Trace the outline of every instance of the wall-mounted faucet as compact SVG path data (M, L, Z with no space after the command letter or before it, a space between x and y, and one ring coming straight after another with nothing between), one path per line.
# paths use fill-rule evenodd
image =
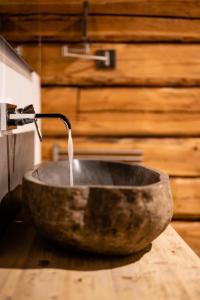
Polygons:
M58 113L47 113L49 114L43 113L35 113L35 111L33 105L29 105L23 108L17 108L17 106L12 104L4 103L0 103L0 132L2 133L6 133L13 129L17 129L17 126L22 126L31 123L35 123L36 128L40 141L42 141L42 137L38 127L37 122L38 119L47 118L57 118L62 120L67 128L71 130L71 124L70 122L65 115Z

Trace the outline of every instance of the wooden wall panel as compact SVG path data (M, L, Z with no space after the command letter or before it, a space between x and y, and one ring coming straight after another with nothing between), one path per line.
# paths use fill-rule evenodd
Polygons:
M43 100L42 112L57 112L65 114L72 121L73 131L74 135L110 136L155 135L172 135L177 136L200 135L200 89L196 88L185 89L157 88L135 88L130 89L126 88L92 89L64 88L43 88L42 98ZM64 135L63 124L55 120L48 120L43 122L43 128L44 134L49 136L56 135Z
M172 16L189 18L193 18L200 17L200 9L199 0L175 0L171 1L167 0L160 0L156 1L148 0L90 0L90 13L113 14L119 14L155 16ZM27 13L38 13L39 10L42 13L56 13L61 14L68 13L80 13L82 10L82 0L64 0L60 1L54 0L26 1L28 0L0 0L0 11L3 13L16 13L20 14Z
M103 42L108 41L122 42L145 41L200 41L200 24L199 20L187 19L161 18L124 16L116 16L112 18L112 27L109 15L90 15L88 19L88 37L89 41ZM60 15L56 14L52 15L44 15L40 16L36 14L30 14L26 15L2 15L2 34L7 37L10 41L24 42L25 41L37 41L41 35L43 41L56 41L71 42L73 41L80 42L82 38L81 35L81 16ZM23 36L21 33L23 30Z
M185 113L200 113L200 88L170 88L172 87L164 88L117 88L91 88L49 87L42 87L42 110L45 112L50 112L55 111L62 112L68 115L78 113L117 112L157 112L168 113L172 112Z
M172 112L190 112L188 113L196 112L194 113L200 112L200 88L146 88L104 88L91 88L81 89L79 93L79 106L78 108L79 112L103 112L107 111L112 112L159 112L165 113Z
M0 206L1 204L1 200L5 197L8 192L9 188L8 183L8 154L9 156L7 145L7 138L5 135L4 137L0 137L0 167L1 165L0 172Z
M41 49L42 67L42 83L49 84L63 84L86 85L98 84L111 85L157 85L161 86L178 85L196 85L200 84L199 69L200 71L200 48L198 44L135 44L91 44L91 54L100 49L115 49L117 52L117 68L114 70L96 70L93 61L88 61L79 59L67 58L62 56L62 52L61 45L55 44L51 45L47 44L43 44ZM38 50L36 45L27 45L23 47L23 57L37 70L38 68L38 58L36 54Z
M182 222L179 221L175 222L176 221L172 222L172 225L174 228L180 235L200 257L200 241L199 237L200 227L200 222L186 222L188 221Z
M87 138L76 137L74 140L74 149L80 150L89 149L89 150L96 149L110 149L117 150L124 149L128 150L133 149L140 149L144 150L144 161L145 165L155 168L163 170L169 174L175 176L200 176L200 167L199 163L200 155L200 138L190 138L186 139L182 138L177 139L171 138L163 138L159 139L153 138L123 138L119 139L115 138ZM45 138L42 145L43 151L43 159L47 160L52 158L52 144L59 144L64 149L66 150L67 138L57 139L53 137L51 138Z
M77 120L73 124L73 131L75 135L84 136L134 136L138 136L142 135L149 136L189 136L199 136L200 132L200 114L174 113L165 114L149 113L112 113L107 112L103 113L83 113L79 115ZM63 136L63 126L56 120L45 120L43 123L43 131L46 136Z
M22 185L23 174L34 167L34 135L35 135L34 131L28 131L30 132L25 132L13 135L8 136L9 150L9 163L10 185L10 191L14 190L17 186Z
M67 88L61 87L63 88L59 88L53 87L55 88L42 88L42 111L46 113L52 113L56 112L66 114L71 121L75 119L77 111L77 89L75 88Z
M34 154L34 132L24 132L22 133L14 134L3 137L0 138L0 165L1 169L0 176L0 236L6 229L9 224L17 215L22 204L21 195L21 189L22 181L24 173L33 168Z
M200 218L200 178L171 178L170 180L172 191L174 202L174 216L177 220L182 218L186 219Z

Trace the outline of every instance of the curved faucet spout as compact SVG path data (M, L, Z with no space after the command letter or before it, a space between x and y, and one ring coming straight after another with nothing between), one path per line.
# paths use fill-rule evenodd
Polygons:
M42 137L39 128L37 124L37 119L44 119L42 118L55 119L53 118L61 119L69 130L71 130L71 124L67 117L65 115L58 113L36 113L32 104L27 106L23 108L18 108L17 110L16 106L10 108L10 109L4 104L1 104L5 106L4 112L5 114L4 118L6 123L4 127L6 128L10 126L21 126L34 122L36 127L36 128L40 141L42 141ZM1 116L1 106L0 104L0 118ZM1 128L1 123L0 125L0 130Z
M51 119L51 118L55 119L56 118L61 119L68 128L69 129L71 130L71 124L67 117L65 115L58 113L42 113L40 114L35 114L35 118L38 119L47 118Z

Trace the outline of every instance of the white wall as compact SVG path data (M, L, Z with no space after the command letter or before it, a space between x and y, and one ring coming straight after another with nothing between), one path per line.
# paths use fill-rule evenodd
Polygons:
M34 72L30 73L30 76L26 76L16 71L12 68L0 61L0 102L11 101L19 107L23 107L30 104L33 104L36 112L39 113L40 111L40 79L38 75ZM40 142L35 131L35 165L41 161L41 147ZM13 130L13 133L36 130L34 124L30 124L19 127L15 130Z

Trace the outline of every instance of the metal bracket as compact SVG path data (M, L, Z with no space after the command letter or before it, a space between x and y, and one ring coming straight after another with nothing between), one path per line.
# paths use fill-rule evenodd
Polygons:
M116 58L115 50L97 50L95 54L96 55L85 54L81 54L69 52L69 51L67 46L63 46L62 49L62 53L63 57L67 57L83 59L88 60L95 60L96 62L96 68L99 69L111 69L115 68L116 62L115 56Z
M96 57L102 56L102 57L107 59L104 60L96 60L96 68L99 69L115 69L116 65L116 51L114 50L97 50L95 54L96 54Z
M83 48L71 49L69 51L69 47L66 45L62 47L62 56L64 57L79 58L77 59L95 60L96 62L96 68L99 69L114 69L116 65L116 54L115 50L97 50L95 54L96 55L93 55L89 54L89 48L90 50L88 39L88 9L89 5L87 0L83 2L82 24L82 34Z

